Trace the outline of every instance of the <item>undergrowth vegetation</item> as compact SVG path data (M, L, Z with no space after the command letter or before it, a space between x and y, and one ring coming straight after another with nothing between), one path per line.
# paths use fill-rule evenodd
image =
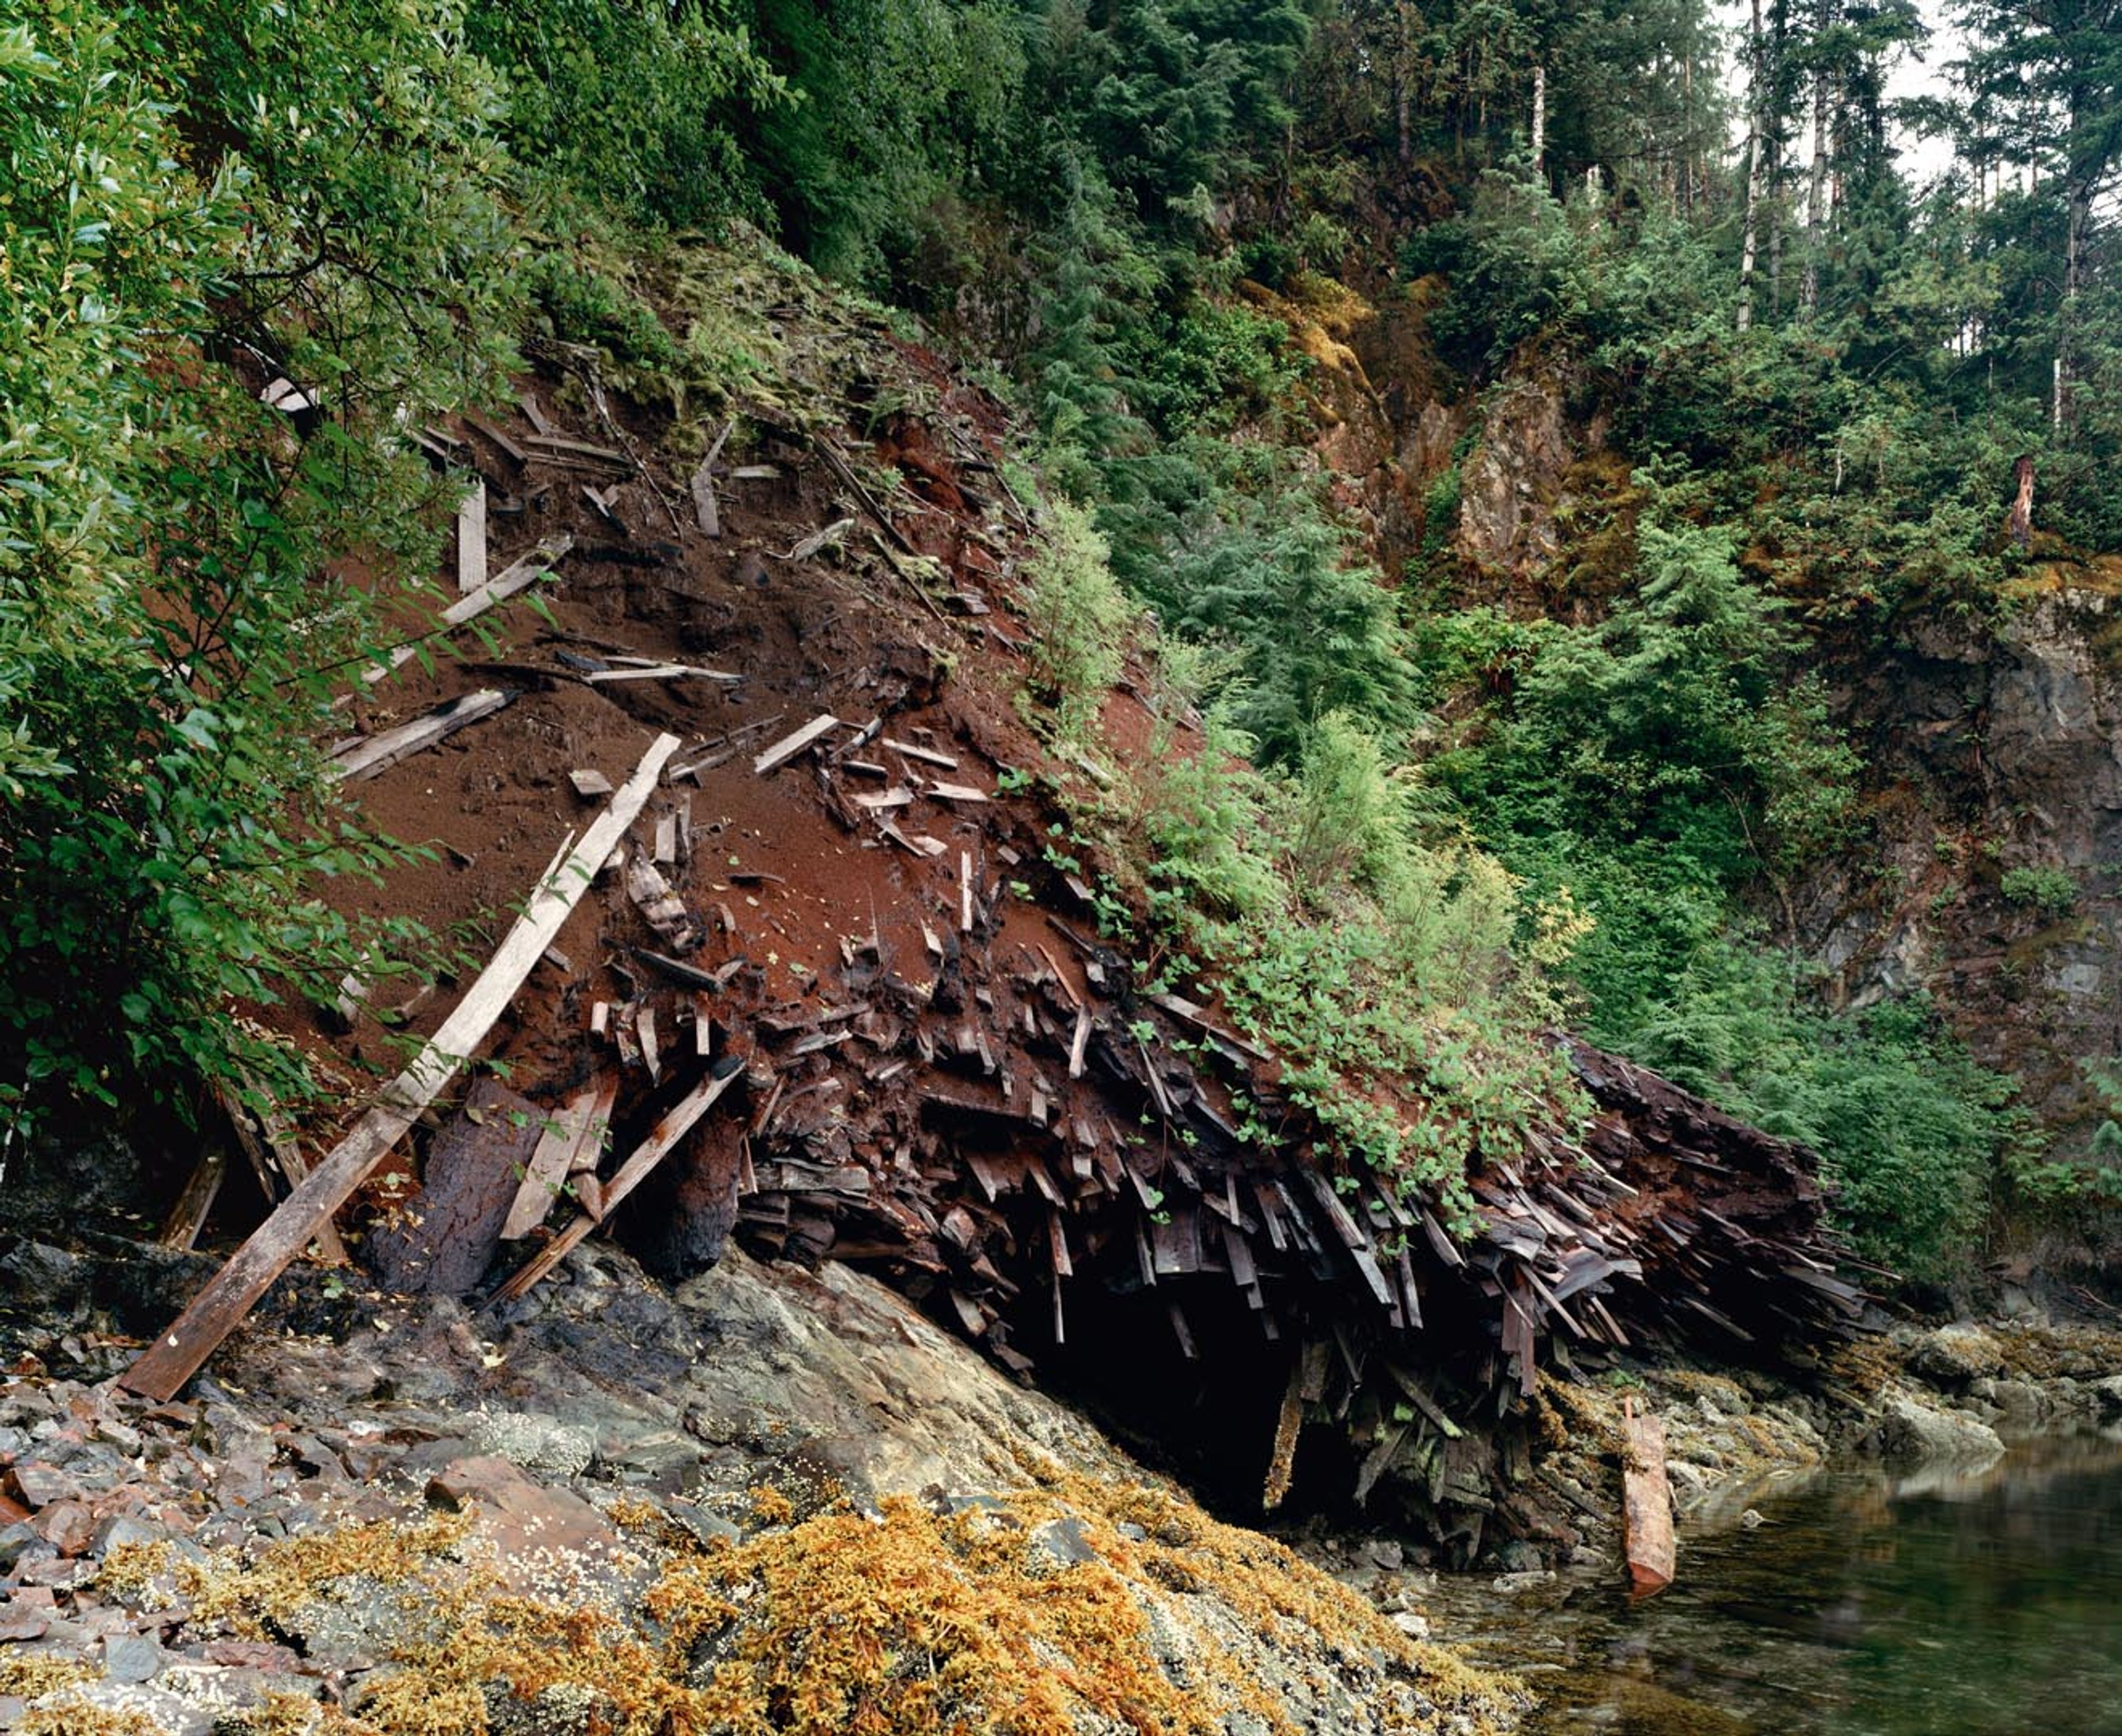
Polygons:
M1778 947L1808 867L1863 846L1858 745L1837 730L1821 652L1863 656L1941 619L1979 636L2010 609L2005 577L2033 557L2122 538L2109 471L2122 444L2122 279L2101 188L2116 165L2110 102L2003 140L1975 124L1979 93L2090 49L1997 14L1965 71L1954 180L1919 193L1894 162L1882 91L1905 29L1778 37L1835 69L1832 196L1803 227L1788 164L1763 212L1718 152L1731 133L1708 16L1697 4L1553 17L1523 5L884 0L335 0L292 9L266 0L24 0L0 40L0 1115L10 1126L86 1101L261 1083L299 1104L302 1081L222 1010L418 942L346 929L316 896L316 876L384 866L392 847L348 828L314 749L333 693L382 637L373 611L429 570L451 501L393 432L498 390L521 345L605 366L613 385L669 401L681 445L703 399L746 390L774 407L774 322L740 329L713 290L671 271L674 239L775 245L989 359L1032 430L1053 506L1028 590L1038 639L1031 707L1073 751L1094 740L1122 646L1154 614L1161 736L1081 822L1113 848L1161 980L1213 976L1357 1157L1446 1188L1566 1093L1539 1029L1564 1020L1823 1148L1863 1244L1894 1264L1940 1273L1966 1253L1986 1203L2045 1169L2006 1099L1918 1004L1831 1017ZM1604 440L1543 571L1489 572L1460 546L1484 408L1532 388ZM2040 525L2021 548L1998 526L2017 457L2039 471ZM2069 908L2055 870L2014 866L2000 894L2038 916ZM1335 474L1354 416L1388 430L1369 477ZM306 396L302 432L258 398L278 377ZM1748 99L1789 107L1803 82L1788 68ZM1547 133L1527 148L1535 65Z

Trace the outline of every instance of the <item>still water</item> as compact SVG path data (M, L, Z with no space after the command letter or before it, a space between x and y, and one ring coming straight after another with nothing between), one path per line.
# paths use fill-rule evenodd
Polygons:
M1447 1584L1428 1603L1442 1631L1467 1640L1476 1661L1518 1669L1547 1701L1531 1724L1538 1736L2122 1736L2122 1442L2096 1436L2018 1449L1986 1471L1835 1472L1752 1498L1760 1525L1682 1534L1679 1584L1634 1608L1605 1577L1561 1577L1506 1595L1482 1583Z

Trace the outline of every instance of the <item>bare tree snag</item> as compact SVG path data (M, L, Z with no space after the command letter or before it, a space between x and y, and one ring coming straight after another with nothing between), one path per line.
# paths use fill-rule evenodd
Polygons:
M2036 478L2034 462L2031 455L2021 455L2016 461L2014 469L2017 492L2007 518L2007 531L2013 544L2023 552L2030 549L2032 531L2031 520Z
M459 1005L404 1072L381 1090L378 1101L206 1286L184 1313L117 1380L126 1389L166 1402L185 1384L476 1051L573 911L597 870L638 817L680 739L660 735L609 809L533 890L523 913Z

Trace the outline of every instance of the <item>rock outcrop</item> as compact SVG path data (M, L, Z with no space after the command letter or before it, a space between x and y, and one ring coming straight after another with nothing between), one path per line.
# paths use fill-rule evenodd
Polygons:
M385 1736L753 1728L793 1704L811 1709L792 1728L822 1731L940 1712L940 1729L1289 1732L1474 1731L1511 1721L1516 1691L1465 1671L1274 1543L1218 1524L1053 1402L1016 1387L878 1284L834 1265L815 1273L732 1256L717 1270L666 1293L617 1252L597 1247L502 1321L481 1320L453 1301L354 1294L344 1342L255 1332L183 1403L154 1407L107 1388L33 1374L35 1327L14 1334L15 1375L0 1385L0 1451L10 1522L0 1526L0 1721L44 1732L159 1731L185 1736L310 1728L328 1707L348 1732ZM100 1261L76 1257L51 1308L57 1322L92 1304Z

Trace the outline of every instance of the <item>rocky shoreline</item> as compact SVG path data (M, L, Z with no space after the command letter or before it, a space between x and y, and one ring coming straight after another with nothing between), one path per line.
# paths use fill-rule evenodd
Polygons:
M107 1384L129 1345L97 1298L119 1281L106 1262L21 1242L0 1258L9 1376L0 1388L0 1726L53 1736L346 1732L383 1736L797 1730L1290 1733L1484 1733L1509 1729L1526 1701L1512 1682L1470 1671L1274 1541L1216 1521L1058 1404L1014 1384L876 1282L830 1264L815 1272L733 1256L715 1272L666 1291L611 1248L585 1248L560 1283L500 1316L350 1290L310 1300L334 1316L330 1335L258 1330L239 1340L180 1402L150 1405ZM306 1272L301 1285L320 1291L344 1280Z
M563 1736L599 1731L839 1729L870 1715L879 1729L1479 1733L1511 1729L1530 1702L1521 1687L1456 1661L1424 1543L1317 1517L1275 1540L1214 1519L1063 1406L1011 1381L878 1283L831 1263L815 1272L733 1254L714 1272L666 1290L613 1247L589 1245L560 1282L500 1313L367 1291L342 1273L306 1268L180 1402L155 1406L109 1384L136 1342L129 1332L195 1276L185 1258L16 1239L0 1259L0 1726L46 1734L353 1732ZM2092 1327L2007 1323L1895 1328L1842 1346L1800 1384L1750 1370L1649 1367L1589 1382L1544 1377L1537 1399L1542 1450L1529 1472L1570 1523L1547 1544L1505 1542L1484 1566L1504 1589L1619 1566L1615 1512L1624 1395L1665 1421L1681 1542L1733 1524L1777 1482L1849 1454L1980 1464L2013 1438L2122 1418L2122 1334Z
M1531 1472L1572 1514L1571 1524L1545 1548L1523 1541L1505 1544L1477 1575L1441 1575L1420 1543L1316 1527L1297 1542L1306 1556L1419 1634L1447 1627L1430 1607L1440 1586L1475 1580L1507 1592L1552 1580L1562 1568L1622 1574L1617 1493L1622 1459L1621 1399L1630 1395L1664 1423L1684 1575L1688 1538L1754 1523L1753 1505L1796 1477L1833 1464L1870 1462L1968 1472L1986 1469L2016 1444L2050 1435L2122 1427L2122 1332L2095 1324L2017 1319L1931 1325L1900 1322L1839 1348L1804 1385L1757 1370L1654 1366L1616 1373L1603 1384L1546 1379L1541 1388L1548 1449Z

